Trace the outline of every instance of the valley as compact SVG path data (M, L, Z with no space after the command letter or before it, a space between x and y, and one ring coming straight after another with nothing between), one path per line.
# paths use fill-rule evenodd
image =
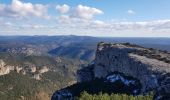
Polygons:
M119 67L123 67L126 62L121 62L122 60L115 56L115 58L107 58L107 53L105 58L98 57L100 53L99 50L108 50L104 48L109 47L109 44L103 44L100 48L98 43L102 41L108 43L126 43L122 44L133 48L141 48L141 50L134 52L129 55L133 59L139 60L143 59L143 63L149 63L144 60L150 61L147 59L156 59L159 61L152 61L155 62L161 61L161 65L164 63L169 63L169 55L167 55L170 49L170 38L159 38L161 39L153 38L106 38L82 36L0 36L0 94L1 100L50 100L53 94L57 90L68 89L72 91L76 96L80 96L82 92L86 91L91 94L97 94L101 92L110 94L115 93L122 93L130 95L137 95L141 93L141 91L150 91L150 86L155 86L156 84L147 85L148 88L146 90L140 85L144 85L145 82L141 83L140 78L133 76L141 76L134 73L127 73L132 71L132 66L127 69L128 67L120 69L112 69L110 70L116 70L111 73L107 72L111 69L103 69L102 68L103 65L109 66L113 66L111 62L118 62L113 64L115 64ZM126 54L119 52L115 54L127 55ZM161 79L165 81L165 79L166 73ZM160 70L165 71L165 72L170 70L165 70L160 68ZM117 78L114 82L111 78ZM108 88L99 88L102 86L106 87ZM104 54L110 50L106 51L103 51ZM145 55L147 58L140 57ZM152 70L158 70L159 66L157 68ZM132 46L130 44L138 44ZM113 91L116 87L117 91ZM147 46L147 49L143 48ZM107 61L104 63L101 61ZM81 88L82 86L87 88ZM80 90L75 92L74 90ZM134 81L131 83L132 79ZM128 86L125 84L130 84ZM123 86L125 88L120 88ZM94 90L97 88L99 90ZM110 63L110 59L112 60ZM111 75L109 79L109 75ZM97 83L97 87L95 87ZM120 87L116 86L120 85ZM109 65L105 64L108 63ZM126 70L127 72L123 71ZM137 85L130 85L135 84Z

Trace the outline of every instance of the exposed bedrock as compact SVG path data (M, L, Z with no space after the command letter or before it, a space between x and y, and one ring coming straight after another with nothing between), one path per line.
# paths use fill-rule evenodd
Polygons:
M94 69L94 73L95 77L99 78L107 76L109 73L117 71L126 74L124 75L132 76L140 80L140 81L142 85L142 92L145 93L149 91L151 91L156 90L157 92L160 91L164 90L164 93L162 94L169 94L170 89L169 84L170 86L170 65L169 60L170 54L166 53L162 51L151 49L147 49L139 46L128 44L115 44L99 43L97 48L95 62L94 61L95 66Z
M108 93L129 93L133 95L144 94L146 94L152 91L155 93L154 99L157 100L170 100L170 54L165 51L162 51L150 48L150 49L127 43L118 44L118 43L114 44L108 43L99 43L96 52L96 56L94 61L86 67L78 71L79 83L73 85L69 87L59 90L58 90L53 94L52 99L53 100L61 100L55 98L72 98L68 100L72 100L76 94L76 96L83 91L87 91L90 93L94 94L100 91ZM126 91L131 89L131 92ZM98 91L97 92L94 90L98 89ZM95 79L99 79L101 81L99 81ZM109 89L109 92L105 90ZM137 83L139 85L134 85ZM85 89L85 84L87 85ZM123 90L123 92L119 92L122 90ZM100 87L104 87L105 88L100 88ZM119 91L115 91L115 90L119 90ZM105 87L110 87L108 88Z

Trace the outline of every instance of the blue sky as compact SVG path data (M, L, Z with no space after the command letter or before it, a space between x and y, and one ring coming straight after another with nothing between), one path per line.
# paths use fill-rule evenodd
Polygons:
M71 35L69 34L76 35L104 36L121 37L170 37L170 8L169 3L170 5L170 0L0 0L0 35Z

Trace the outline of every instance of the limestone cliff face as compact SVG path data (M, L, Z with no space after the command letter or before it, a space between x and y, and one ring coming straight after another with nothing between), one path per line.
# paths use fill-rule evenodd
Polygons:
M57 90L53 95L51 100L64 100L61 98L68 98L68 100L72 100L72 98L78 94L75 93L81 93L81 92L86 90L91 91L95 90L102 91L107 91L104 89L108 89L106 85L107 83L105 82L112 82L109 85L109 91L113 91L111 92L114 93L114 90L121 90L121 89L129 86L130 85L138 87L136 88L128 88L124 90L122 90L126 93L128 92L125 90L132 90L131 94L135 95L142 94L146 94L150 91L154 91L155 97L154 95L154 100L170 100L170 53L150 48L150 49L127 43L118 44L104 43L99 43L96 52L96 56L94 61L86 67L85 67L81 69L77 72L79 78L79 83L73 85L60 90ZM89 89L85 88L84 83L88 83L93 87ZM115 87L114 86L115 82L122 82L118 84L124 83L122 87L119 87L117 83ZM101 90L99 88L101 87L105 87ZM97 79L102 80L96 82ZM119 94L120 91L115 92ZM91 93L96 93L97 91L93 92ZM138 84L139 85L134 85L134 84ZM96 83L93 85L91 84ZM126 78L129 77L128 79ZM82 85L83 87L80 86Z
M41 80L41 76L44 72L45 73L49 71L49 68L46 66L42 66L42 68L38 70L37 71L37 67L33 64L26 62L24 63L25 65L18 67L20 66L13 66L8 64L2 59L0 59L0 76L7 74L8 74L12 71L16 71L18 73L22 73L23 75L28 74L33 75L32 79L33 78L34 78L38 80Z
M0 60L0 77L2 75L9 74L11 70L14 70L14 66L6 65L6 63L2 60Z
M98 78L105 77L110 73L113 72L117 71L125 74L126 75L132 76L140 80L140 81L142 85L142 92L146 92L152 90L160 90L164 87L165 88L167 88L163 90L167 92L165 93L170 93L170 87L169 89L170 81L168 81L170 78L170 68L170 54L164 51L162 51L151 49L147 49L139 46L127 44L112 44L100 43L97 48L95 61L94 72L94 76Z

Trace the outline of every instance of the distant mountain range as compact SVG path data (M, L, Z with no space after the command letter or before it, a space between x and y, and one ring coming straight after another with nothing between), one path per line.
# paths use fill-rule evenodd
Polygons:
M114 37L116 38L102 37L97 37L81 36L77 36L72 35L68 36L0 36L0 51L3 52L19 53L23 53L29 55L46 55L59 56L63 56L71 58L77 58L82 60L93 61L97 44L97 43L102 42L123 43L127 42L137 44L145 47L152 48L160 49L170 51L170 38L122 38Z

